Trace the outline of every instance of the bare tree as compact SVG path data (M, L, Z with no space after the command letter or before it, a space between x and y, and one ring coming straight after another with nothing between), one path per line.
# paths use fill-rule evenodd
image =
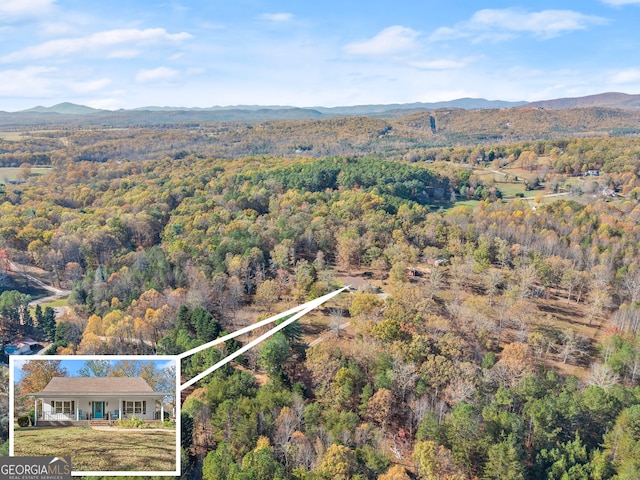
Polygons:
M606 288L597 287L594 282L591 293L589 294L589 298L587 312L587 317L589 321L589 325L591 326L594 320L604 314L607 308L609 308L611 302L611 298Z
M433 299L434 295L445 286L445 280L443 272L439 267L434 266L431 270L429 277L430 288L428 293L430 299Z
M331 332L335 333L338 338L341 338L341 333L345 325L344 322L344 310L340 308L332 308L330 312L330 321L329 325Z
M619 375L612 371L610 367L604 364L593 363L591 367L591 372L588 378L587 383L590 385L595 385L607 390L611 387L619 383L620 379Z
M488 298L488 302L489 306L492 306L494 297L498 294L499 288L504 281L504 275L502 271L496 269L490 268L483 277L486 291Z
M395 359L393 362L391 375L395 389L400 393L403 404L405 400L408 392L413 389L418 378L418 370L416 366L413 362L405 362L399 359Z
M573 268L568 268L562 275L561 281L561 285L567 290L567 303L569 303L571 299L572 294L574 290L578 285L580 281L579 271Z
M537 279L537 276L535 268L533 265L524 265L517 270L516 275L517 273L518 286L520 290L520 298L524 299L530 297L533 292L533 286Z
M409 399L408 405L409 404L410 419L409 423L410 429L410 433L413 434L426 415L431 409L431 403L428 397L425 395L418 397L413 397L411 393Z
M627 272L621 279L620 284L623 290L626 294L630 302L631 303L635 302L640 301L640 268L636 268Z
M222 307L223 311L230 311L232 315L233 320L235 320L237 311L239 308L243 290L242 284L238 278L234 276L227 279L227 285L225 293L223 297L223 305Z
M577 334L572 330L568 330L564 335L561 343L558 347L558 353L561 357L564 364L566 364L569 359L578 360L586 353L587 344L587 339Z

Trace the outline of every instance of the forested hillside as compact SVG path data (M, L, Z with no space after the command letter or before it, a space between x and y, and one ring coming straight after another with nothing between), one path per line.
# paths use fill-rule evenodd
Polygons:
M596 109L556 112L516 109L490 112L434 111L391 120L360 118L254 124L217 124L121 129L59 129L5 133L0 144L0 163L21 167L19 176L0 185L0 317L4 342L22 333L51 338L50 354L177 354L262 318L355 281L357 289L273 337L236 364L222 368L190 388L181 410L183 478L228 479L294 478L299 479L443 479L634 478L640 468L640 390L638 383L640 360L640 139L606 135L636 131L638 119L630 112ZM33 266L48 283L71 290L66 313L53 325L29 313L19 266ZM187 380L248 340L244 339L201 352L182 364ZM26 163L53 166L47 174L37 176ZM595 138L568 138L576 131Z
M45 165L83 161L180 159L188 155L221 158L238 158L254 155L266 155L290 157L321 157L337 155L366 155L401 156L412 150L437 147L483 146L537 140L562 139L569 137L604 137L637 136L640 132L640 111L593 107L580 109L548 110L537 108L519 108L484 110L442 109L419 112L409 115L404 112L397 118L347 117L291 121L277 120L231 121L215 123L184 118L173 118L162 124L155 116L153 124L98 122L95 127L88 127L86 122L35 127L13 126L0 136L0 166L18 166L25 162L35 165Z

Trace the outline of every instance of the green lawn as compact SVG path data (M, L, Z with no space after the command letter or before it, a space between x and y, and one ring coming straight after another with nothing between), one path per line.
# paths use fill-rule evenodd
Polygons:
M73 471L129 471L133 472L156 471L176 471L176 432L161 431L156 429L145 429L140 431L94 430L87 427L27 427L14 430L14 456L71 456Z
M462 201L457 201L451 208L458 206L468 206L473 208L477 206L480 202L479 200L464 200Z
M54 301L44 303L40 304L41 308L44 312L45 307L51 307L51 308L67 306L68 304L68 299L66 296L65 298L61 298ZM33 318L35 315L35 307L33 307L29 309L29 310Z
M521 183L497 183L496 186L502 193L504 197L514 197L516 193L524 193L526 197L533 192L525 192L525 185Z

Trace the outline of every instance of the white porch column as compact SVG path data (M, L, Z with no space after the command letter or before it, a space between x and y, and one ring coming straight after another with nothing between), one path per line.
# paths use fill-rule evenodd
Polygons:
M80 419L79 416L80 406L80 402L77 398L75 401L76 420L77 421L81 420Z
M122 414L123 404L122 399L119 399L118 402L119 402L118 405L119 418L117 419L121 420L122 418Z
M37 404L38 399L36 398L35 397L34 412L34 426L37 426L38 413Z
M163 424L164 420L164 403L162 399L160 400L161 406L161 417L160 419Z

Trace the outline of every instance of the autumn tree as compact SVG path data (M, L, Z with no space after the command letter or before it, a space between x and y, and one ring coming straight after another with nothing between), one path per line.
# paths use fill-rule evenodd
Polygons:
M105 377L110 376L111 370L111 362L108 360L86 360L82 368L78 372L80 376L87 377Z
M46 360L42 361L36 360L30 360L25 363L21 369L24 374L19 383L19 389L22 394L31 393L42 391L53 377L63 377L67 376L67 371L61 364L61 360Z
M411 480L406 470L403 466L395 464L391 466L385 473L378 476L378 480Z
M353 474L357 472L357 463L355 453L348 447L336 444L332 444L327 450L316 472L321 478L329 480L349 480Z
M24 395L31 393L41 392L54 377L63 377L67 376L67 371L61 364L61 360L28 360L22 367L23 376L16 386L16 399L15 412L16 416L27 411L34 403Z
M280 292L280 288L278 284L275 280L268 279L263 282L257 287L256 294L254 299L256 303L262 306L270 313L273 306L278 300Z
M393 396L390 390L382 388L377 391L374 394L368 401L367 416L369 418L381 426L384 431L387 424L391 421L391 417L393 409Z

